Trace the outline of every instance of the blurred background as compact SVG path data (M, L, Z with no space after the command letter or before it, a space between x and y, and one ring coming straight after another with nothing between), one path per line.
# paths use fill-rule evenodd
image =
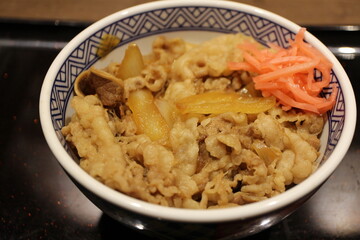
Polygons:
M86 23L95 21L116 11L139 4L149 2L148 0L7 0L2 0L0 3L0 18L15 19L50 20L84 22ZM360 2L357 0L236 0L236 2L241 2L260 7L276 13L289 19L301 25L360 25Z

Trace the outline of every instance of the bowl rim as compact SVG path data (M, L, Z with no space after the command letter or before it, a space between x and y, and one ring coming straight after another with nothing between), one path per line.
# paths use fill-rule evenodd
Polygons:
M84 171L67 153L58 139L52 124L50 112L50 98L54 79L61 66L68 56L76 47L99 29L117 20L143 12L161 8L192 6L217 7L239 10L255 15L259 15L289 29L293 32L297 32L301 27L287 19L269 11L243 3L229 1L187 0L173 0L169 1L158 1L146 3L118 11L93 23L73 38L60 52L54 60L45 76L40 95L39 104L40 121L44 136L53 154L64 170L78 182L88 190L103 199L117 206L146 216L173 221L207 223L240 220L265 214L286 206L309 194L327 180L341 162L350 146L355 131L356 119L356 105L355 96L348 76L335 56L318 39L308 32L305 33L305 39L311 44L316 46L333 64L333 70L341 83L346 106L350 106L345 109L346 115L343 130L338 142L331 155L324 164L320 167L309 177L300 184L277 196L258 202L236 207L204 210L182 209L157 205L133 198L110 188L96 180Z

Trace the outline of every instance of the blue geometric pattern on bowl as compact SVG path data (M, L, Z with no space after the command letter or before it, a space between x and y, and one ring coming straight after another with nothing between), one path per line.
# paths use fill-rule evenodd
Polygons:
M54 128L57 132L58 138L71 155L74 155L69 149L60 131L60 129L64 126L66 109L73 89L73 83L77 75L94 64L99 58L96 53L104 35L109 34L116 36L120 39L119 47L130 42L143 37L181 30L181 31L192 30L209 31L227 33L241 32L254 38L263 43L268 42L272 42L284 47L288 47L288 40L294 38L295 34L289 30L273 22L263 18L243 12L224 8L202 7L178 7L176 8L163 8L134 15L121 19L107 26L95 33L89 38L78 46L65 61L58 73L52 89L50 109ZM337 104L328 116L329 125L328 144L324 154L323 160L328 158L339 140L343 128L345 117L345 104L342 91L336 76L332 71L331 78L331 82L338 84L339 91ZM331 87L323 90L323 95L328 96L331 92Z

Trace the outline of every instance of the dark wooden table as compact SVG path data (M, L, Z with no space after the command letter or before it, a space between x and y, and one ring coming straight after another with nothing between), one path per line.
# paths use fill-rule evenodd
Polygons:
M57 54L67 42L84 28L87 24L42 22L28 23L0 20L0 81L1 85L0 104L0 239L67 239L78 240L122 239L141 238L141 234L125 227L105 215L86 198L81 193L66 175L50 151L44 139L40 124L38 106L40 90L46 71ZM330 178L310 200L293 214L280 223L265 231L248 238L252 240L263 239L360 239L360 136L357 130L352 144L342 163ZM360 46L360 32L357 26L347 27L308 27L308 30L321 39L329 48L335 52L345 68L352 82L356 96L360 91L360 55L358 51ZM338 47L354 47L355 53L342 54Z

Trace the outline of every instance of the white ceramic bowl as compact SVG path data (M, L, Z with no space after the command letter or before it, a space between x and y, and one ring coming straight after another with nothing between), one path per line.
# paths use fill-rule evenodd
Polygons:
M107 214L131 227L149 232L159 237L176 238L188 238L186 236L212 238L232 238L246 236L260 231L280 221L292 212L312 195L333 172L342 160L352 140L356 119L356 106L354 94L349 80L341 65L329 50L317 39L309 33L305 34L306 41L322 52L333 64L331 81L338 84L339 92L336 105L332 111L327 114L328 122L322 137L322 158L320 167L306 180L282 194L267 200L238 207L213 210L194 210L170 208L151 204L128 196L109 188L93 178L80 168L77 160L64 139L60 130L72 112L68 105L72 95L74 79L84 70L92 66L102 67L115 60L121 61L126 43L135 41L143 49L150 46L151 41L158 35L180 36L186 40L198 42L208 39L221 33L242 32L261 41L272 41L286 48L289 39L293 37L300 27L292 22L268 11L251 6L227 1L192 1L176 0L174 1L159 1L137 6L117 12L96 22L79 34L61 51L52 64L44 80L40 98L40 114L43 131L49 146L63 168L89 199ZM117 48L110 55L100 60L95 53L104 34L112 34L122 39ZM328 94L332 89L326 89L323 94Z

